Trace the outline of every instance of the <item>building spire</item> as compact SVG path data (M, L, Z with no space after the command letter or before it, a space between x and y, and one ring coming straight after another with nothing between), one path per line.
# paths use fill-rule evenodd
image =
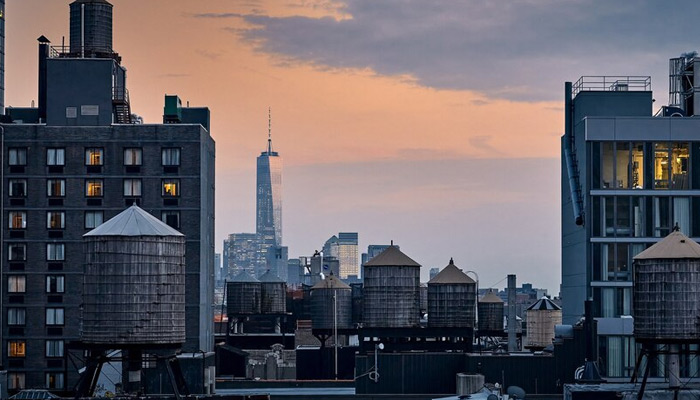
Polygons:
M268 107L268 154L270 154L272 153L271 142L271 107Z

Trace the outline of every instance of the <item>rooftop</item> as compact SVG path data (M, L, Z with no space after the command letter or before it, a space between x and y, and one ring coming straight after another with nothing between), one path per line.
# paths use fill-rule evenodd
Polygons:
M579 93L583 91L651 91L651 76L582 76L572 87L572 96L574 97Z
M86 236L184 236L182 233L174 229L135 204L120 213L84 235Z

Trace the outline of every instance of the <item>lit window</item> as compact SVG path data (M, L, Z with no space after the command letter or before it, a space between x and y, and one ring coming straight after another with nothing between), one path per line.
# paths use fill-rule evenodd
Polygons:
M9 326L10 325L21 326L25 325L25 308L8 308L7 322Z
M61 275L47 275L46 278L46 293L65 293L65 277Z
M97 227L103 223L103 211L86 211L85 214L85 228L89 229L93 229Z
M103 149L99 148L87 148L85 152L85 165L92 166L99 166L103 165Z
M47 158L46 162L48 166L65 166L65 148L47 148Z
M162 148L162 166L180 166L180 148Z
M25 229L27 221L26 212L14 211L9 212L9 217L8 221L10 229Z
M47 179L47 195L50 197L65 197L65 179Z
M142 148L124 148L124 165L129 166L138 166L142 165Z
M22 166L26 165L27 148L9 148L9 166Z
M26 341L8 341L8 357L26 357Z
M162 189L162 195L165 197L174 197L179 196L179 180L163 180Z
M141 196L141 179L124 179L124 196Z
M8 375L8 389L15 390L25 389L25 373L21 372L9 372Z
M64 308L46 308L46 325L64 325Z
M26 277L22 275L9 275L8 278L8 293L26 293Z
M47 340L46 343L46 354L45 352L46 357L64 357L64 340Z
M9 197L15 197L13 198L22 197L26 197L27 193L26 188L28 182L24 179L9 179Z
M47 243L47 261L63 261L65 258L65 248L64 244L60 243Z
M171 227L175 229L179 229L180 227L180 215L179 211L163 211L161 214L161 220L165 223Z
M46 389L64 389L64 373L58 372L50 372L46 374Z
M26 244L18 244L14 243L8 245L8 261L26 261Z
M88 180L90 181L86 181L86 196L89 197L101 197L103 194L103 184L102 180Z
M65 229L65 212L51 211L47 213L47 229Z

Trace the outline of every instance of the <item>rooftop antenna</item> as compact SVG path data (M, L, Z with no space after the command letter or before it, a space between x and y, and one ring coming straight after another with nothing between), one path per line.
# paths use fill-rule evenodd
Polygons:
M268 107L268 154L270 154L272 153L271 146L271 107Z

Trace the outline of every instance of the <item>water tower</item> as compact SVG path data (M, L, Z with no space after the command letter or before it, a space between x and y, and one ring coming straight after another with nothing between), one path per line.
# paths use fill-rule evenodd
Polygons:
M101 366L115 350L120 351L128 366L128 372L123 377L125 390L130 393L143 392L141 381L141 368L144 354L153 355L164 363L163 367L168 370L176 395L186 390L182 377L176 377L178 369L176 355L185 339L185 236L134 204L129 208L83 236L86 256L84 274L81 343L89 353L87 368L81 375L78 392L83 395L91 395L95 387Z

